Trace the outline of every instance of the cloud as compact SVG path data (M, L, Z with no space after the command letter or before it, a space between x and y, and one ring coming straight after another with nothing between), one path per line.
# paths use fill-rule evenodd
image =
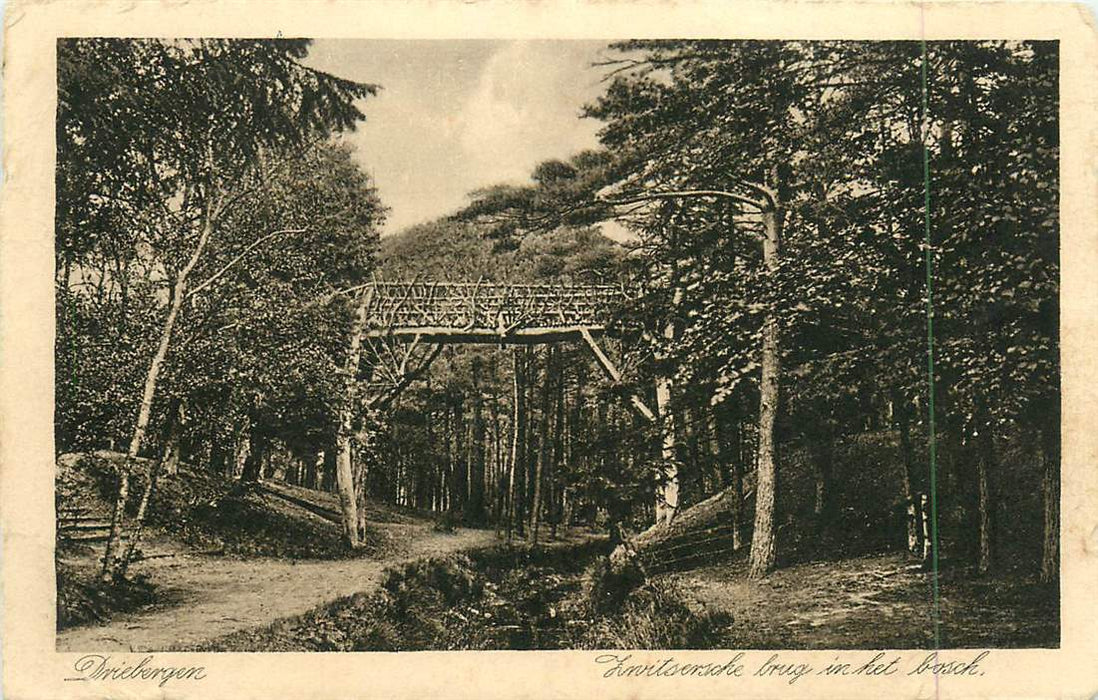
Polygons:
M383 85L380 95L362 102L367 121L346 139L358 147L358 159L376 180L383 201L392 209L385 231L390 232L452 212L464 205L471 190L502 182L526 183L536 163L551 158L564 159L582 149L596 146L597 123L577 118L583 104L602 92L598 73L588 68L605 43L592 41L426 41L320 40L310 55L310 65L344 77Z
M598 125L578 119L583 103L597 93L596 76L586 69L587 49L572 42L516 41L504 45L486 62L474 88L462 104L455 118L456 131L470 180L481 186L503 181L525 181L536 163L547 158L566 158L577 150L596 145L595 132Z

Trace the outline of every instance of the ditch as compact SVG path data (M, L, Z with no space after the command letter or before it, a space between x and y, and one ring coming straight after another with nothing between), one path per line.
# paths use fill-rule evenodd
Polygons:
M617 599L613 606L601 606L593 597L607 595L605 563L606 541L595 541L582 544L539 548L498 546L466 553L421 560L389 570L376 594L356 594L329 603L301 616L278 621L265 628L242 631L193 648L201 650L302 651L369 651L630 648L700 648L717 646L732 622L728 615L710 614L691 604L679 589L666 582L652 582L610 593Z

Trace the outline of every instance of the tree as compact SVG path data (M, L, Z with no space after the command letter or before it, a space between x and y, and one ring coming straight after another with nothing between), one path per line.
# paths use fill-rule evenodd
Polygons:
M995 527L1003 506L998 497L1003 480L999 444L1008 434L1028 434L1045 454L1037 457L1030 483L1050 483L1040 475L1039 463L1057 452L1041 435L1058 435L1059 368L1058 347L1058 197L1057 178L1058 138L1055 46L1044 42L948 42L929 46L927 60L934 76L927 99L938 137L936 178L932 179L931 227L939 250L938 266L947 272L935 285L936 305L946 310L939 322L943 338L941 361L950 406L969 421L976 455L977 570L986 573L998 564L1002 554Z
M142 259L168 283L167 305L156 345L146 373L128 450L131 459L140 453L150 422L159 379L195 271L204 267L223 239L223 226L235 206L264 180L261 165L287 161L296 148L351 126L362 116L353 102L375 92L375 87L342 80L304 67L298 62L307 52L308 40L211 40L177 41L80 39L62 42L59 48L58 166L58 199L67 203L58 210L59 249L65 270L88 245L81 236L89 228L104 239L100 244ZM103 572L108 579L125 570L117 555L128 485L128 470L120 469L118 494ZM253 241L257 245L290 231L279 229ZM110 229L94 225L106 219L119 226ZM211 270L207 283L224 273Z
M549 394L527 401L538 373L509 377L505 364L492 380L497 394L517 378L494 433L526 433L488 482L510 493L514 526L552 500L547 455L533 460L533 434L564 430L562 483L580 518L605 518L619 540L635 524L662 523L633 542L645 546L697 527L725 526L739 534L739 516L755 502L751 570L762 576L783 556L800 556L807 537L826 536L845 514L867 510L843 489L841 453L866 436L896 456L894 465L881 460L878 477L889 488L874 515L885 534L931 563L938 551L938 526L974 533L972 561L990 571L1002 545L993 527L1022 489L1043 489L1046 571L1055 569L1055 476L1050 466L1059 423L1049 418L1058 402L1055 314L1055 195L1038 173L1055 171L1055 73L1050 46L1020 42L877 42L642 42L623 43L613 80L589 115L605 120L604 150L539 164L528 184L487 187L457 216L412 230L386 244L393 271L444 280L455 256L483 280L625 279L629 295L604 354L622 358L605 383L587 380L588 363L571 361L563 420L554 420ZM409 395L407 407L450 418L451 466L472 475L484 437L475 427L480 383L462 378L486 350L460 348L430 378L447 388ZM587 227L608 217L626 225L636 239L621 249L600 245ZM661 420L631 425L616 403L631 394L643 404L654 396ZM395 420L416 435L401 436L403 456L430 440L410 414ZM655 494L678 485L682 507L654 514ZM424 478L403 460L397 480L403 488ZM1012 463L1019 444L1042 445L1024 466ZM474 476L466 488L454 481L448 495L458 502L480 481ZM908 512L903 528L888 529L891 510ZM931 441L942 446L934 468L928 454ZM927 352L932 349L934 389L928 383ZM806 502L813 517L796 520Z
M950 433L958 436L964 423L981 441L982 483L995 473L990 421L1001 425L1008 412L992 419L978 406L1020 406L1028 396L1047 397L1054 342L1047 329L1055 270L1044 247L1055 240L1054 188L1029 179L1031 161L1056 170L1050 48L1036 44L969 42L930 44L925 51L916 43L632 41L616 45L623 56L607 63L615 78L588 114L606 122L600 138L616 159L602 169L616 181L598 197L648 231L655 294L674 300L675 283L656 274L666 268L686 280L678 318L688 319L667 356L692 386L714 385L718 404L734 394L744 378L754 379L759 399L756 510L750 571L760 576L775 564L774 520L781 413L811 396L792 396L790 374L810 376L820 397L849 381L926 407L926 381L918 358L926 352L927 289L923 224L929 214L935 305L939 384L945 383L951 420ZM716 257L710 249L682 245L683 239L701 242L722 228L732 256ZM1025 125L1004 107L1022 93L1039 95L1022 110ZM931 211L924 210L923 158L932 164ZM1026 301L986 303L1015 284ZM979 487L981 509L991 512L994 487ZM929 112L923 109L920 74L930 75ZM1012 276L1014 270L1038 270L1035 282ZM982 319L1019 319L992 330ZM1014 202L1024 199L1033 215L1020 216ZM1026 387L1003 380L1019 369ZM1028 355L1024 363L1012 362L1007 349ZM972 323L988 330L970 342ZM677 203L676 217L667 216L666 202ZM992 243L983 232L1009 233ZM660 257L674 239L680 249Z
M807 190L816 171L807 166L821 121L838 122L827 110L836 111L820 97L818 87L846 58L839 47L777 42L691 42L635 41L615 45L628 56L617 62L616 76L605 94L587 113L608 123L600 135L606 147L625 153L629 167L606 199L619 207L661 201L719 201L728 203L736 214L736 232L760 243L762 281L752 301L764 308L758 332L759 401L756 512L751 558L751 575L763 576L776 562L774 516L777 485L775 426L780 403L781 327L785 310L795 306L778 283L783 267L782 248L791 208L798 193ZM722 375L742 375L746 369L741 366L724 368Z

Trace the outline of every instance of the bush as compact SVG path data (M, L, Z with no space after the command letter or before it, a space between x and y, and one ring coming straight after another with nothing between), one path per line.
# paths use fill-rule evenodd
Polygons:
M660 582L646 584L630 592L620 610L594 619L577 642L578 648L595 649L688 649L713 648L725 641L726 634L733 621L731 615L724 613L711 613L703 609L692 609L686 602L685 594L672 584Z
M599 557L587 567L583 574L582 581L583 600L589 613L593 615L602 615L620 608L631 593L645 582L645 576L636 561L626 556L619 557Z
M692 608L682 590L662 582L608 588L622 592L619 606L600 605L600 614L593 613L590 592L614 577L603 575L609 564L605 558L583 569L597 548L585 544L578 547L547 549L498 547L465 555L453 555L414 562L388 571L378 593L352 596L320 607L304 615L258 630L241 632L197 647L201 650L238 651L293 651L297 650L400 651L467 649L664 648L713 648L725 642L732 616L710 614L698 606Z
M128 612L153 602L155 587L142 575L118 581L112 585L101 582L93 569L78 568L58 562L56 566L56 605L58 630L78 625L107 620L114 612Z
M449 534L453 533L457 526L458 517L449 511L439 514L435 519L433 531Z

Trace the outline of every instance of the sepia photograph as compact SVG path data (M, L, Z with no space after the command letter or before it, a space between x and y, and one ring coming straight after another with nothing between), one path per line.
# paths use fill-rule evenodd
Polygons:
M56 43L55 280L54 395L56 650L66 652L274 652L735 649L1057 649L1061 646L1060 42L1049 40L311 39L61 37ZM632 673L627 657L610 654L598 671Z

